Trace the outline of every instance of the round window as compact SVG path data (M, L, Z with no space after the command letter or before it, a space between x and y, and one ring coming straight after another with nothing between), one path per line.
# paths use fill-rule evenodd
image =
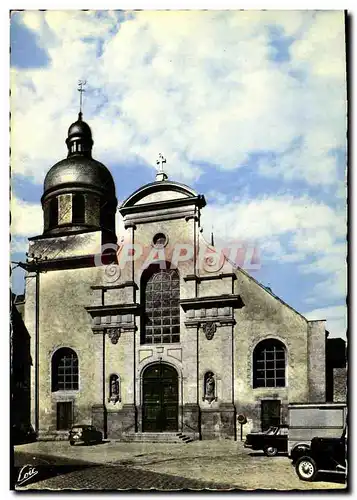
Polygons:
M162 248L166 245L167 241L167 237L162 233L158 233L154 236L153 241L153 246L157 248Z

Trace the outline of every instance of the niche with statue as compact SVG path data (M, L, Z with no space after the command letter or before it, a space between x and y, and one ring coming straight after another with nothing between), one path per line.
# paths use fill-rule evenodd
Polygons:
M110 402L114 404L121 401L120 392L120 379L119 375L115 374L111 374L109 380L109 395L108 402Z
M216 393L216 382L214 373L210 371L208 371L204 376L204 393L203 400L209 402L207 403L211 403L216 400L217 400Z

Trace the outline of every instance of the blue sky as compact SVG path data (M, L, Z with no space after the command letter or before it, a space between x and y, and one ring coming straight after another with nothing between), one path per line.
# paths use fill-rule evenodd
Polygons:
M332 336L345 336L346 254L346 195L345 191L346 107L344 16L340 11L135 12L26 11L13 14L11 19L12 203L12 247L14 260L23 260L28 236L42 233L42 215L40 201L44 176L51 166L66 155L65 139L68 127L76 118L78 107L77 80L88 80L83 115L92 128L95 143L93 155L109 167L115 179L118 199L122 200L141 185L154 180L156 158L161 151L167 159L167 172L171 179L186 183L205 195L208 203L202 214L204 233L208 238L212 225L217 242L248 241L260 248L261 268L251 274L309 319L325 319ZM13 288L16 293L23 291L23 274L17 269L14 273ZM123 231L118 217L118 232Z

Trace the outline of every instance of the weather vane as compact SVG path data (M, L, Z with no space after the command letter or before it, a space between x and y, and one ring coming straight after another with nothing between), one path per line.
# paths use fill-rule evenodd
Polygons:
M166 163L166 159L163 157L162 153L159 153L159 157L156 163L159 165L158 170L159 173L163 173L164 171L163 164Z
M79 113L81 117L82 115L82 102L83 104L82 98L83 100L82 96L83 92L85 92L84 86L86 85L87 81L85 80L79 80L78 83L78 90L80 94L80 111Z

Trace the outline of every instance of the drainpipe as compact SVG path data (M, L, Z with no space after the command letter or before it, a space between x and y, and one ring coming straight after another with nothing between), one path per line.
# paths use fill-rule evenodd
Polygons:
M40 283L40 277L39 268L36 266L35 270L36 274L36 285L35 296L35 431L38 435L39 427L39 311L40 289L39 291Z
M196 363L197 367L197 371L196 375L197 379L197 388L196 395L198 411L198 422L199 440L202 440L201 429L201 414L199 396L199 389L200 385L199 374L199 330L200 326L198 323L197 327L196 336L196 341L197 361Z

